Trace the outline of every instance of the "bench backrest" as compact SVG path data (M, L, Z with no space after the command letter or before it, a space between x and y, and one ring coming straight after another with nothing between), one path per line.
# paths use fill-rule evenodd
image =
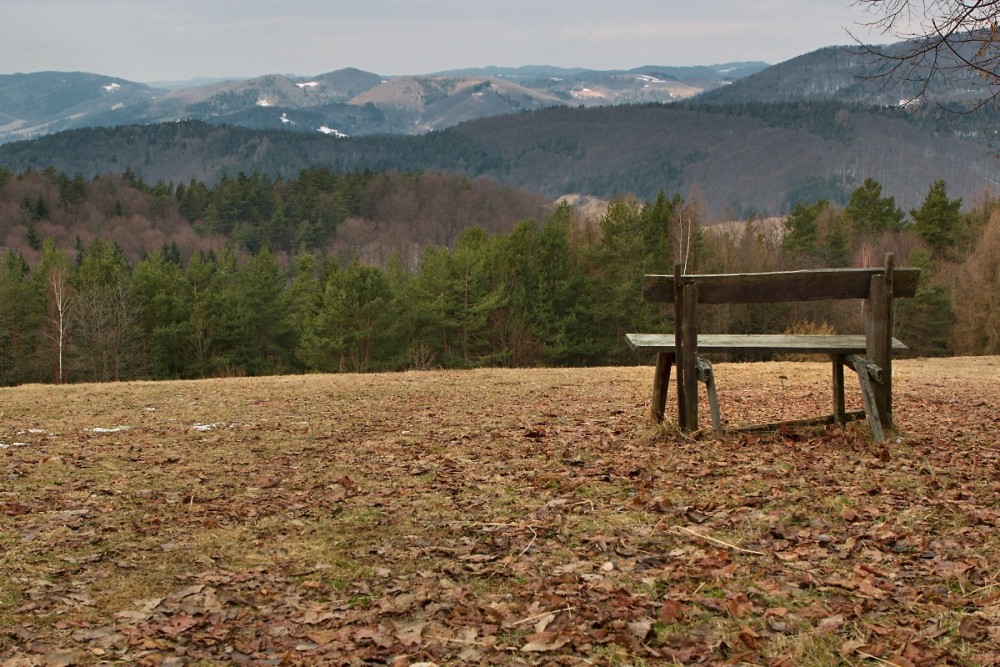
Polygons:
M684 284L697 286L697 299L698 303L715 304L767 303L839 299L865 299L869 297L872 276L886 275L886 268L873 268L825 269L743 274L692 274L679 276ZM643 301L653 303L673 303L675 296L675 277L671 275L645 275L643 289ZM890 273L893 297L914 297L920 270L916 268L896 268Z
M675 265L673 276L647 275L644 282L643 299L648 302L673 304L675 315L675 336L680 424L682 429L697 428L697 335L696 313L698 304L722 304L767 303L840 299L864 299L864 318L866 357L880 371L881 379L872 380L875 409L891 427L891 375L895 297L914 297L919 276L919 268L895 268L893 256L888 253L884 267L857 269L826 269L764 273L684 275L680 265ZM843 359L834 361L835 366L841 365Z

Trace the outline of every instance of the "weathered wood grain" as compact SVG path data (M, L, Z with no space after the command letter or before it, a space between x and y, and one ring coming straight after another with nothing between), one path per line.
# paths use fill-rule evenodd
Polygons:
M844 299L864 299L868 297L871 278L875 275L884 275L885 268L863 268L859 269L827 269L745 274L700 274L682 276L684 282L696 282L699 288L698 301L705 304L721 304L766 303ZM665 275L645 275L642 300L652 303L673 303L675 298L674 277ZM912 297L915 293L920 270L915 268L895 268L892 282L894 297Z
M864 354L867 350L865 335L759 334L699 334L697 338L697 348L700 352L737 353L743 354L764 352L785 353L809 353L837 355ZM625 338L632 349L642 352L677 354L675 334L652 334L628 333ZM902 352L909 348L896 338L892 338L892 352Z

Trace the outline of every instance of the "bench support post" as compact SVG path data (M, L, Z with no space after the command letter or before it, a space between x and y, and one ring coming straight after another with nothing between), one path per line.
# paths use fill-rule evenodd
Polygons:
M658 353L654 378L651 411L651 418L656 423L662 423L664 419L672 366L674 365L675 357L674 353Z
M697 359L697 365L698 379L706 384L706 388L708 396L713 430L717 436L722 437L724 433L721 422L721 418L716 389L714 379L714 375L711 363L703 359Z
M865 329L868 360L883 371L879 377L870 378L872 386L873 398L883 425L888 429L892 428L892 368L891 355L894 312L893 297L893 256L890 252L886 257L885 274L871 276L869 297L866 301Z
M852 364L859 378L865 410L874 441L879 443L884 442L885 438L883 427L875 392L867 360L856 355L851 355L848 359Z
M831 355L832 363L833 423L842 426L846 424L846 406L844 388L844 362L845 360L843 355Z
M683 267L679 264L674 267L675 290L677 295L675 299L675 336L677 360L678 402L678 425L682 431L690 432L698 429L697 372L697 333L696 320L697 284L693 282L685 282L683 278Z

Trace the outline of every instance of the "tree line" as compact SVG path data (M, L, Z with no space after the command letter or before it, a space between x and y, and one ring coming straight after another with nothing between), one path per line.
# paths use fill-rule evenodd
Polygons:
M748 272L828 266L880 266L886 251L923 270L917 297L898 302L897 335L919 355L1000 353L1000 267L1000 205L989 199L964 212L941 180L931 185L921 206L905 214L874 180L865 181L842 207L825 200L800 205L783 221L751 219L741 224L708 226L698 201L660 194L654 199L614 198L602 216L587 219L565 204L503 231L488 231L472 219L451 242L424 246L414 262L397 252L377 263L334 254L327 239L312 237L295 252L271 248L295 240L295 231L317 218L311 213L292 214L279 226L263 204L230 193L236 186L266 192L263 178L225 179L211 188L196 183L131 189L150 210L198 210L193 226L204 233L227 234L228 242L210 249L183 249L172 239L132 260L114 240L98 236L66 246L40 235L34 255L8 248L0 260L0 383L102 381L315 372L370 371L488 366L575 366L647 363L623 344L626 331L671 331L671 315L641 301L642 276L647 273L669 273L678 262L690 273ZM792 331L861 332L861 311L850 303L725 306L701 309L701 331L773 333ZM66 183L65 201L27 200L17 210L23 235L32 217L43 221L52 207L84 205L91 183L55 175L55 183ZM352 212L373 206L372 190L358 186L355 196L329 197L326 204ZM304 176L343 183L379 180L380 175L318 173ZM335 220L315 227L335 230Z

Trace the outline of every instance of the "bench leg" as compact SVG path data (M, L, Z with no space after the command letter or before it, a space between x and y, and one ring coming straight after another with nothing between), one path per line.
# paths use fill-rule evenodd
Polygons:
M656 423L662 423L664 419L668 391L672 367L676 356L672 353L658 353L657 358L653 386L651 412L651 418Z
M832 363L833 412L833 420L834 424L842 426L846 423L846 408L844 388L844 356L840 355L831 355Z
M867 363L864 359L857 357L853 357L852 360L860 382L863 397L868 421L875 441L880 443L885 441L885 437L879 413L879 411L869 372Z
M714 374L711 363L702 359L698 359L698 366L699 380L705 381L709 401L713 430L717 436L721 437L724 435L721 423L721 418L714 378Z

